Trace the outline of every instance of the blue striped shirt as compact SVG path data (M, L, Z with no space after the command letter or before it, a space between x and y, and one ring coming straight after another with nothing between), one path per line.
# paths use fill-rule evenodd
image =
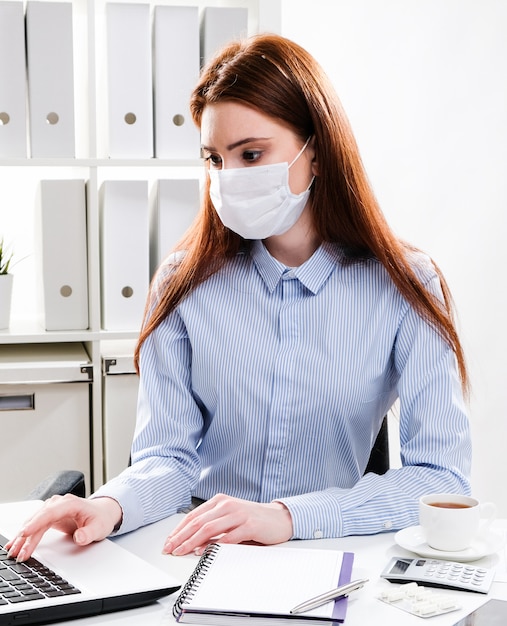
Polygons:
M403 299L378 260L348 261L337 246L324 243L307 262L296 268L287 268L272 257L258 240L249 252L239 254L185 298L142 345L137 427L132 452L133 465L97 492L118 499L124 514L121 533L174 513L189 505L192 495L206 500L218 492L258 502L282 501L291 512L295 538L331 537L374 533L417 524L417 497L428 492L469 492L471 448L469 425L453 352L442 339ZM390 469L385 475L363 474L376 436L384 415L399 397L400 445L403 468ZM416 253L413 261L417 274L430 291L442 297L439 280L428 257ZM161 276L171 269L169 264L161 268Z

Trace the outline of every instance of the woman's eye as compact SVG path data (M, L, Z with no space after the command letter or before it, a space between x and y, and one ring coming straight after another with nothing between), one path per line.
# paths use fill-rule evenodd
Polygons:
M255 162L261 158L262 152L259 150L249 150L243 152L242 157L245 162L251 163Z
M221 165L222 161L220 156L212 154L210 154L204 158L205 162L206 162L212 167L221 167Z

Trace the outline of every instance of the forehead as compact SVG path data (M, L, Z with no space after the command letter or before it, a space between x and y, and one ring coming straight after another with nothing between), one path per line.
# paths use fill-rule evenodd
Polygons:
M205 106L201 121L201 137L203 145L208 146L218 147L232 144L246 137L280 138L291 131L279 121L251 107L235 102L222 102Z

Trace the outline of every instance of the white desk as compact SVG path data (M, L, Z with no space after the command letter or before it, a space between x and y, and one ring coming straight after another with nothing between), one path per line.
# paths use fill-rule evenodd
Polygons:
M394 540L394 532L369 536L355 536L338 539L327 539L307 541L294 541L287 544L296 550L303 547L338 549L355 553L353 578L366 578L370 580L365 587L350 596L345 626L452 626L462 617L491 598L507 599L507 547L503 547L499 553L473 563L496 568L496 579L488 595L463 592L450 592L457 598L456 602L462 606L461 610L428 619L420 618L380 601L378 597L383 589L395 587L379 576L392 556L414 557L413 553L408 552L398 547ZM162 548L166 537L183 515L177 515L115 539L118 544L136 554L156 567L170 572L172 576L184 584L193 570L198 560L196 556L175 557L161 554ZM172 615L172 608L178 592L160 601L142 608L65 622L77 626L169 626L176 623ZM494 528L507 536L507 519L495 521ZM244 624L254 624L253 620L244 619ZM32 509L27 509L24 519ZM13 531L20 527L17 523Z
M473 563L497 568L497 578L488 595L463 592L450 592L458 597L461 610L427 619L417 617L378 600L378 596L383 588L390 587L391 583L379 578L380 574L392 556L415 556L398 547L394 540L394 532L379 535L348 537L344 538L288 542L291 547L335 548L355 552L353 578L368 578L370 583L350 596L345 625L350 626L388 625L393 626L451 626L470 611L491 598L507 599L507 551L505 547L496 555L489 556ZM119 544L133 552L185 582L198 560L195 556L175 557L161 554L164 539L182 516L175 516L116 539ZM151 606L126 612L79 620L75 624L94 626L105 624L123 626L165 626L175 623L171 610L177 593ZM507 520L496 520L494 528L507 534ZM253 624L251 620L245 620L245 624Z

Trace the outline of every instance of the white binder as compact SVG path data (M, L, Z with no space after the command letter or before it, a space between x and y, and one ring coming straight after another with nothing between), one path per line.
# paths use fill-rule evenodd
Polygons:
M29 107L31 157L75 157L74 73L73 58L73 27L72 4L68 2L42 2L28 0L26 11L26 25Z
M89 325L88 310L87 234L86 229L86 197L84 180L42 180L40 184L40 246L45 326L46 330L78 330L87 329Z
M199 133L190 116L189 101L191 93L199 77L199 21L198 6L156 6L154 16L154 93L155 115L155 156L159 158L180 159L195 159L200 157L200 140Z
M101 286L102 328L109 330L117 330L140 331L149 284L149 232L148 185L147 181L105 181L101 187L100 235L101 243Z
M115 158L153 158L153 114L150 6L146 4L108 3L106 7L107 25L108 134L109 144L109 156Z
M23 3L16 1L0 1L0 60L0 114L0 156L9 158L16 157L27 158L26 100L26 70L25 47L25 28Z
M238 39L246 36L248 29L248 9L239 7L206 7L204 11L201 26L201 57L205 64L222 46L230 41Z
M150 225L150 269L152 274L189 227L197 214L199 209L200 201L200 188L198 179L169 179L158 181L156 202L152 206Z

